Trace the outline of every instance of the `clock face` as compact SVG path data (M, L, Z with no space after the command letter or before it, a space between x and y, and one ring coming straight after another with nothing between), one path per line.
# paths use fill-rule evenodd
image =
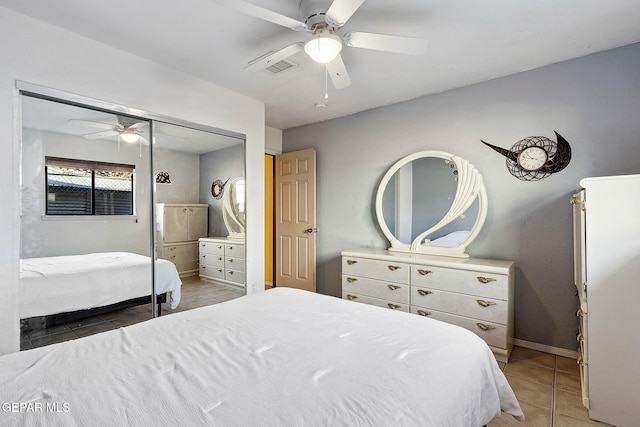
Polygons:
M543 147L533 146L524 149L518 154L517 161L518 165L523 169L529 171L536 171L540 169L547 163L548 157L547 152Z

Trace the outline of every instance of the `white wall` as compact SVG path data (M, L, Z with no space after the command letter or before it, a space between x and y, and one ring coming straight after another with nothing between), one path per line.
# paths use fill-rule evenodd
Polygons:
M154 63L2 8L0 8L0 86L0 144L3 154L0 158L0 196L3 206L0 216L0 311L0 354L19 350L18 291L20 239L20 187L19 183L20 145L20 108L16 80L22 81L135 108L146 111L246 135L247 197L251 202L247 216L247 235L254 237L247 240L247 292L256 292L263 289L264 259L263 251L264 217L263 158L265 147L264 104L258 101Z
M489 214L483 231L468 249L472 256L513 260L516 264L515 317L515 336L520 339L572 350L576 350L577 310L572 265L572 220L569 199L583 177L640 173L640 43L476 85L317 124L283 131L283 151L290 151L311 147L317 148L318 284L319 292L340 296L340 251L360 247L386 247L388 243L375 221L374 198L378 183L388 168L401 157L417 151L440 150L454 153L471 161L483 174L489 197ZM507 148L526 136L539 135L555 138L555 129L572 145L573 159L565 170L539 182L522 182L507 173L504 158L481 143L480 139Z
M29 130L23 130L22 141L23 146L21 199L22 211L21 257L26 258L114 251L126 251L148 256L150 251L151 225L149 166L149 158L148 151L142 150L142 156L138 145L122 144L119 151L114 141L95 140L92 144L87 144L87 139L57 133ZM45 156L86 160L135 165L136 169L135 190L135 218L127 217L93 217L45 218L45 179L44 162Z
M265 152L269 154L282 154L282 138L283 132L282 130L269 127L265 127Z

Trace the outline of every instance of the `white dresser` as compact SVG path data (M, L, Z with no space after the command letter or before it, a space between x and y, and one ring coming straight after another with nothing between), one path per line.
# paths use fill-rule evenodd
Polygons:
M174 263L181 277L194 275L198 274L198 238L207 236L208 220L208 204L171 204L161 203L156 205L157 256L162 259L166 259Z
M640 293L640 175L619 176L583 179L580 183L582 190L572 197L571 202L574 207L574 273L579 301L579 308L576 313L579 319L578 340L583 403L589 410L590 418L620 427L637 426L640 419L639 393L640 389L640 330L637 325L637 309Z
M513 322L514 262L473 258L455 258L414 254L406 254L373 249L357 249L342 252L342 298L429 317L461 326L474 332L487 342L498 360L507 362L513 346Z
M243 241L233 240L223 237L199 238L199 274L201 278L215 281L236 286L245 286L245 273L246 269L245 254L245 246Z

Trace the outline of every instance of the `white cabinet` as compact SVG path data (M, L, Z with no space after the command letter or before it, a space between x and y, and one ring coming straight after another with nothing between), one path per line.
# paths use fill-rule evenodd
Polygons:
M342 298L433 318L460 326L473 331L488 343L498 360L507 362L513 346L513 303L514 281L513 276L514 264L510 261L505 261L469 258L465 259L411 254L400 254L383 250L362 249L342 252Z
M196 275L198 271L198 238L207 236L208 220L208 204L171 204L161 203L156 205L156 216L157 250L159 258L170 260L175 264L180 276Z
M574 207L574 273L579 301L577 334L583 403L589 410L590 418L621 427L637 425L640 415L640 407L637 402L640 380L638 361L640 357L640 331L637 326L637 307L640 297L640 175L584 178L580 183L582 190L570 199Z
M221 237L219 238L199 238L199 274L201 278L220 282L237 286L245 287L245 274L246 270L244 242Z

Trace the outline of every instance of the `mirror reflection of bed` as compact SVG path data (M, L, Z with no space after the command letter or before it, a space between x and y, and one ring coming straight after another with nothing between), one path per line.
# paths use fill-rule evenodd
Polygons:
M226 135L176 124L146 119L140 116L109 112L22 95L22 163L21 284L20 305L22 350L69 340L144 321L156 315L165 315L232 299L245 294L244 286L199 279L197 237L227 235L222 214L222 202L211 195L211 180L221 175L244 177L244 141L233 134ZM159 227L153 216L158 204L204 205L203 225L195 238L195 251L184 260L181 251L162 257L161 242L153 243ZM155 288L157 306L152 307L153 284ZM155 137L153 149L149 145L152 132ZM160 173L167 173L167 179L157 180Z

